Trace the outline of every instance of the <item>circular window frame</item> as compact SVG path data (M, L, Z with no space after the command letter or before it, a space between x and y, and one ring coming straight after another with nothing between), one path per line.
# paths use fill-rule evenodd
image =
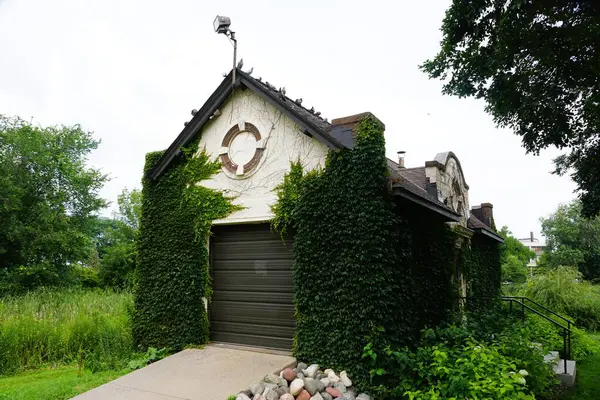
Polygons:
M238 124L232 126L223 138L221 145L222 148L226 148L228 150L219 156L221 164L225 170L237 177L242 177L255 170L259 163L264 152L264 147L260 147L258 144L262 137L257 127L249 122L244 122L244 129L240 129ZM232 160L229 155L230 146L234 139L240 134L245 132L252 134L256 140L257 144L254 154L250 161L249 161L243 165L243 173L238 174L239 165Z

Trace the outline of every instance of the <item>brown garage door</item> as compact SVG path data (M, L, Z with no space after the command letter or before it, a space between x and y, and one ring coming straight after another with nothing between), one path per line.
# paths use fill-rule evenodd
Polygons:
M211 340L230 343L291 350L295 327L293 300L291 239L286 239L285 245L278 234L271 232L268 224L256 224L214 227L211 239L211 258L213 285L213 294L210 307L211 329Z

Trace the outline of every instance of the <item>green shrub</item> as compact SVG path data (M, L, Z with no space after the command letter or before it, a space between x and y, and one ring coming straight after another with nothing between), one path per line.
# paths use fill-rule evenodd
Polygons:
M600 295L595 287L583 278L576 268L568 267L559 267L531 278L520 294L542 304L556 312L571 316L578 327L594 330L600 329Z
M530 331L513 325L494 340L484 341L475 339L469 331L454 326L436 330L429 329L423 331L419 346L416 350L402 349L392 349L389 345L379 349L372 339L364 349L363 357L370 369L371 380L369 389L379 399L396 399L400 398L417 399L534 399L536 395L545 393L554 382L553 373L550 367L544 363L542 353L530 344Z
M166 348L158 349L150 347L147 352L133 359L128 363L128 367L132 370L136 370L144 367L152 363L160 360L166 357L168 353Z
M123 367L132 354L131 324L132 294L98 290L92 291L65 290L61 291L41 290L18 297L5 297L0 303L0 375L10 374L24 369L35 368L50 364L65 363L79 363L81 367L96 369Z

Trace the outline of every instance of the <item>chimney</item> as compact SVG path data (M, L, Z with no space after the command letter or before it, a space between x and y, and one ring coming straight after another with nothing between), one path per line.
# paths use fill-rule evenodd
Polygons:
M361 120L370 116L379 122L385 131L385 126L379 119L369 112L362 113L345 117L333 119L331 122L331 129L330 134L348 148L353 148L356 136L356 131Z
M483 218L482 222L484 222L488 227L492 227L493 213L493 205L490 203L482 203L481 206L482 214Z
M406 152L404 151L399 151L397 152L398 158L398 164L400 168L405 168L405 156Z
M530 240L533 244L534 240L534 236L533 232L530 232Z

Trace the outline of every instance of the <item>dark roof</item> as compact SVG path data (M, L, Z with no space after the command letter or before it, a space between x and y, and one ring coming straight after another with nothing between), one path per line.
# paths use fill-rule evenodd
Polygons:
M279 90L274 86L261 81L236 68L235 87L232 83L232 76L233 70L226 76L217 88L165 152L161 158L150 172L150 178L155 179L162 173L184 146L188 145L193 138L198 134L204 125L214 113L228 98L235 88L243 87L250 89L278 108L285 112L287 116L299 125L303 131L321 141L330 148L339 149L346 147L330 134L331 125L317 114L313 109L309 110L285 95L283 91Z
M500 242L503 242L503 238L498 235L494 230L489 227L475 216L471 210L470 217L467 222L467 227L477 232L481 233L494 239Z
M459 221L461 216L457 213L438 200L436 196L432 196L427 190L425 172L425 168L413 168L409 169L403 168L393 161L388 159L388 167L392 181L392 187L394 192L412 201L420 204L448 218L453 221Z
M425 167L417 167L415 168L409 168L399 169L399 173L408 180L412 182L427 192L427 180L425 172Z

